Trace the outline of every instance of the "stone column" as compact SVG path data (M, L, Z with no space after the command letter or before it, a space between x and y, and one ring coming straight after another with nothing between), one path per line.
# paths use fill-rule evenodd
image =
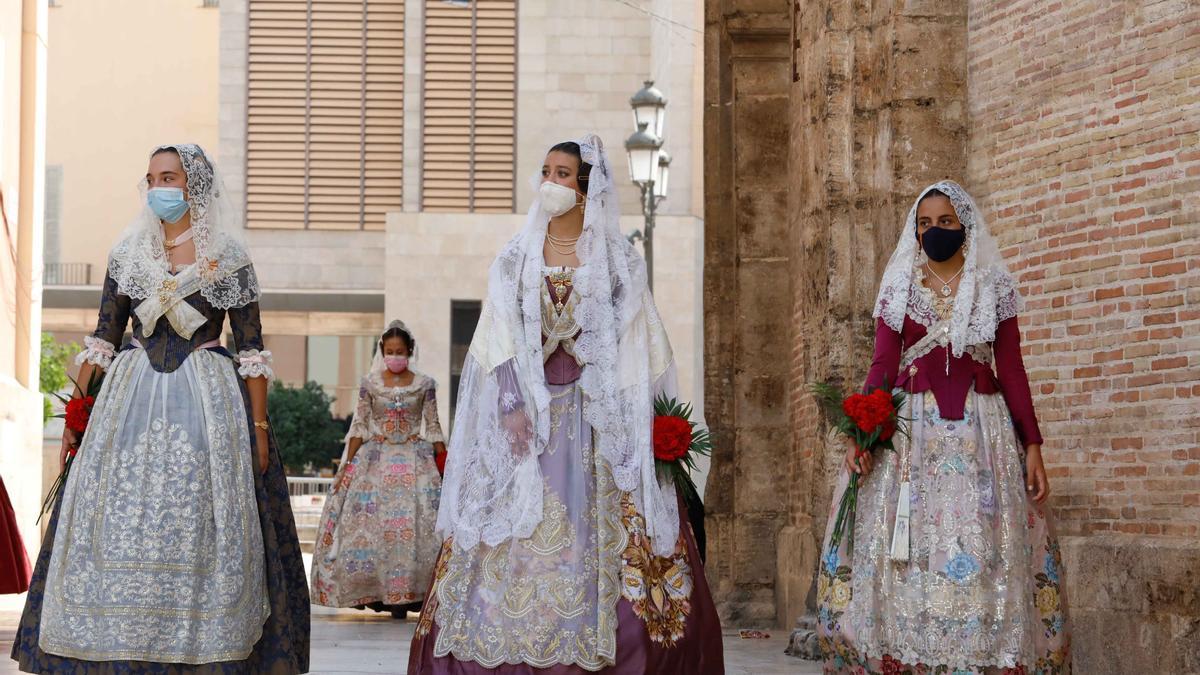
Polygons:
M38 0L6 3L0 13L0 120L0 188L3 192L4 249L0 263L0 295L6 311L0 326L0 471L19 523L22 539L31 558L36 556L42 534L35 523L44 489L42 475L42 396L40 392L40 357L45 175L47 4Z
M217 153L224 186L238 216L244 215L246 187L248 64L248 0L223 0L220 4L219 98L218 124L219 146Z
M706 491L708 543L707 572L723 619L736 625L776 625L776 536L787 520L788 475L783 469L791 459L786 364L793 340L787 313L792 304L787 210L789 185L787 0L707 0L705 7L705 253L704 292L705 338L705 410L714 438L714 455Z
M801 627L810 626L815 609L815 573L843 445L838 438L826 437L827 427L807 390L810 382L833 378L851 389L860 386L871 360L874 334L873 305L878 284L912 200L923 186L940 178L962 179L966 165L966 3L907 1L863 3L793 1L789 222L793 299L790 382L791 449L787 524L779 534L779 619L790 623L802 616ZM793 643L803 653L815 645L807 635L794 635Z
M422 195L423 122L424 106L424 31L425 9L424 2L407 2L405 6L404 55L404 88L403 99L404 117L403 140L403 212L412 213L421 211Z

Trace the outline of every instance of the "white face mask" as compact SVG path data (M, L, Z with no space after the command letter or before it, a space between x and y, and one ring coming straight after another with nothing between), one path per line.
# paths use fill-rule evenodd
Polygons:
M547 181L542 183L539 189L539 194L541 205L541 210L551 217L558 217L568 212L577 205L576 191L572 189L551 181Z

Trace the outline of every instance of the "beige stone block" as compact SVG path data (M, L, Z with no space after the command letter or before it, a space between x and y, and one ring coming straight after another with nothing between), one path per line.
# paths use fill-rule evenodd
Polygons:
M734 152L737 174L747 185L764 186L784 185L788 182L787 173L780 168L788 166L788 98L784 96L762 96L748 98L734 110L734 123L736 127L753 131L753 141L735 145Z
M743 258L777 257L786 250L789 233L788 222L788 191L782 190L747 189L737 193L737 218L741 228L737 240L737 253Z
M732 474L722 471L713 476L715 481L733 481L734 498L732 505L739 518L757 517L767 514L786 516L786 507L784 499L789 490L788 474L780 470L780 451L790 445L790 431L777 425L773 427L750 427L740 425L736 437L736 454ZM767 564L774 565L774 555L771 559ZM740 413L738 419L743 419Z
M776 625L784 628L793 626L797 618L806 613L806 606L813 583L820 554L820 533L809 524L804 527L789 525L781 529L777 538L776 565L778 580L776 587Z
M1200 542L1195 540L1139 535L1110 534L1087 537L1063 537L1062 547L1073 631L1073 647L1076 671L1100 674L1200 672Z

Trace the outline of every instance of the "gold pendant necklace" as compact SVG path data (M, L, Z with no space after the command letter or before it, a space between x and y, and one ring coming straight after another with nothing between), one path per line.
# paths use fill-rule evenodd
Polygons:
M564 271L552 272L549 277L555 296L555 308L557 312L561 314L565 305L565 299L568 291L572 286L572 276L570 272Z

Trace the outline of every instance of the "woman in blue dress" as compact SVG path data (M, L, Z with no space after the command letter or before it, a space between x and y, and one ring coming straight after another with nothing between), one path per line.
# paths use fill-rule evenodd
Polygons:
M309 644L309 605L306 580L282 467L266 413L266 386L272 375L269 352L264 350L259 313L259 286L246 248L235 235L240 229L211 160L198 145L183 144L157 147L150 158L141 213L110 253L97 325L78 358L81 383L103 371L104 382L82 439L65 431L62 457L77 446L70 474L51 515L12 652L22 671L89 673L307 673ZM220 340L227 317L233 333L237 354L226 351ZM132 322L133 340L121 346L128 323Z

